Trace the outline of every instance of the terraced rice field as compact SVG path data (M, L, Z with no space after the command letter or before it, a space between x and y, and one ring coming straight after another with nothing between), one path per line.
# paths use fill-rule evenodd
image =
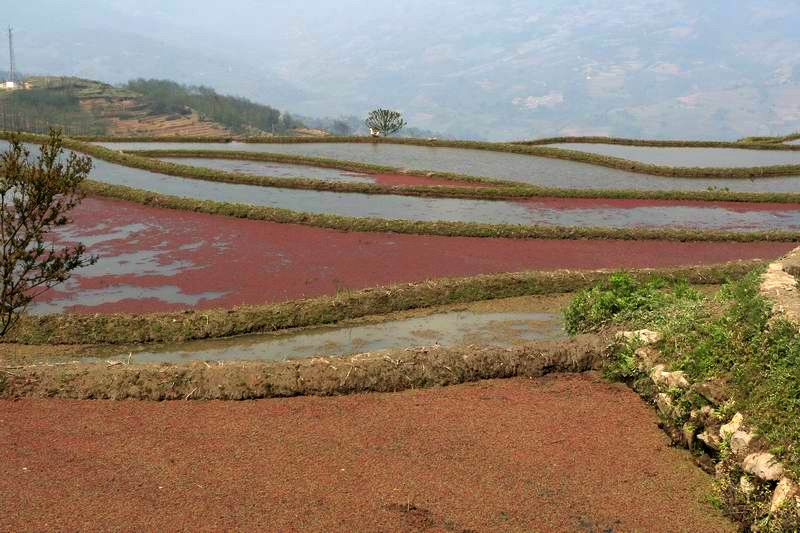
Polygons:
M241 173L256 176L268 176L280 178L304 178L338 182L359 183L365 183L392 186L435 186L484 187L488 185L472 182L462 182L455 180L436 179L431 177L402 174L372 174L303 165L241 160L198 158L181 158L162 158L163 161L230 172Z
M110 149L218 150L306 155L340 161L294 163L230 159L217 154L157 157L189 167L157 166L144 156L99 152L88 188L92 193L74 213L74 221L55 236L63 242L84 242L100 260L35 301L28 343L0 345L0 364L66 365L80 376L99 369L98 362L127 370L177 368L183 373L222 367L236 376L240 365L287 365L289 382L299 383L298 364L355 365L354 353L366 352L394 369L411 346L435 358L448 350L512 352L539 349L530 341L580 347L581 340L566 340L560 313L576 286L617 269L692 267L704 284L721 282L713 266L732 261L778 258L800 241L800 203L779 193L800 192L800 176L743 179L663 177L568 160L496 151L383 143L269 144L215 143L108 143ZM10 471L0 482L0 498L17 509L17 514L0 514L0 528L84 528L88 523L160 529L184 515L179 527L234 527L301 523L313 529L509 529L726 531L734 529L704 500L710 480L667 444L651 411L630 393L585 375L462 385L445 390L331 399L295 399L234 405L205 402L164 406L27 400L13 406L0 401L1 437L12 443L26 437L29 447L10 446L2 459ZM800 152L738 149L658 148L567 143L557 146L649 164L727 169L800 163ZM614 191L703 191L711 187L731 190L714 200L692 193L679 200L612 198ZM148 386L116 380L122 393L146 397ZM351 162L379 164L395 170L373 173ZM90 420L92 430L77 437L67 429ZM530 184L571 190L571 196L530 188ZM251 432L265 416L271 421L263 436ZM64 381L55 380L46 394L64 394ZM492 282L473 276L521 272ZM343 373L332 386L343 387L350 373ZM91 382L86 397L102 396ZM518 185L469 178L509 179ZM376 305L390 315L372 316ZM452 179L428 171L461 174ZM210 468L197 470L198 458Z
M794 204L756 204L732 203L608 201L581 202L569 199L532 199L513 201L498 201L443 198L426 198L380 194L340 193L325 191L286 189L204 181L158 174L99 161L92 174L94 180L174 196L285 209L317 214L419 221L441 221L495 224L546 225L584 227L675 227L734 230L800 229L800 209Z
M699 168L706 167L741 168L800 164L800 151L775 151L735 148L654 147L644 146L631 146L595 143L557 143L546 146L616 157L654 165Z
M785 235L800 234L800 205L788 203L566 198L471 199L325 191L227 183L166 175L95 158L92 180L180 198L291 210L296 213L372 220L372 231L340 231L318 227L231 218L153 207L107 198L88 198L76 213L74 224L59 235L62 240L85 242L101 260L35 302L34 313L83 312L143 312L217 308L284 301L376 286L436 278L529 270L668 267L780 256L794 245L790 242L687 242L648 240L584 240L518 239L387 233L380 230L381 220L434 223L500 224L506 227L603 228L614 230L672 230L745 232L782 231ZM106 143L115 150L170 149L261 151L319 156L410 168L483 175L570 187L590 183L595 187L677 187L691 190L710 180L648 176L570 161L491 151L387 144L339 143L263 144L231 143ZM166 160L214 170L280 178L308 178L325 182L366 183L398 186L435 185L444 187L489 186L485 183L465 182L412 174L373 174L320 166L217 158L188 157ZM800 160L800 152L733 149L658 148L586 144L569 148L592 149L658 163L761 164ZM738 190L781 190L800 190L799 177L720 180L742 185Z
M710 188L727 189L737 192L800 192L800 180L790 177L771 177L754 180L730 178L701 178L689 179L647 175L584 163L519 154L470 149L405 145L358 143L301 143L297 144L203 143L114 142L98 144L116 150L186 150L231 151L296 155L390 166L417 172L435 171L516 181L531 185L575 189L590 189L666 191L702 191ZM769 152L768 157L790 157L794 164L800 164L800 152ZM752 150L742 150L748 152L759 152Z

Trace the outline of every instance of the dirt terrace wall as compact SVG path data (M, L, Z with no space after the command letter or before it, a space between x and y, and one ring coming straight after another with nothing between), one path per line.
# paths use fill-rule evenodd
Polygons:
M610 339L606 337L588 335L564 341L540 341L513 348L463 346L451 348L434 347L376 352L346 357L302 359L295 361L265 363L213 363L197 362L181 365L77 365L40 365L0 368L0 397L12 399L25 397L83 399L200 400L240 400L307 395L336 395L369 392L390 392L408 389L450 385L487 379L518 377L538 377L555 372L583 372L599 368Z

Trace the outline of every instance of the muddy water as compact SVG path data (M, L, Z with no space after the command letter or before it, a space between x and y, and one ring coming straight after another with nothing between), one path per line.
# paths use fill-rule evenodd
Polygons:
M648 147L607 144L583 143L560 143L546 146L616 157L649 164L664 166L701 168L706 167L730 168L771 166L782 165L800 165L800 151L776 151L733 148L664 147Z
M150 347L135 347L112 354L101 352L92 357L71 358L86 363L110 360L128 361L128 354L132 352L131 361L135 363L176 363L194 360L213 361L258 360L276 361L316 356L340 356L391 349L438 345L451 346L472 344L508 347L536 340L552 340L566 338L559 309L568 302L569 295L545 297L524 297L398 313L382 317L369 317L332 326L311 328L287 332L167 345L154 349ZM63 358L36 358L35 362L61 362Z
M186 165L257 176L267 176L279 178L306 178L330 181L356 183L375 183L374 179L368 175L348 171L310 166L256 161L220 159L192 158L161 158L162 161Z
M453 148L437 148L403 145L360 143L257 144L232 143L100 143L109 148L119 150L151 150L155 149L174 150L186 149L197 150L224 150L277 153L308 156L384 165L417 171L439 171L512 180L547 187L583 189L692 190L705 190L711 187L724 188L741 192L800 192L800 177L761 178L754 180L707 178L688 179L651 176L570 161L481 150ZM793 161L800 164L800 153L795 153Z

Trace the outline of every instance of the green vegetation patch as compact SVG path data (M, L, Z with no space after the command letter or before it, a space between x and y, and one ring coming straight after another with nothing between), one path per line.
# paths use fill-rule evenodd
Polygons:
M119 88L102 82L74 77L54 76L34 76L26 79L24 83L28 84L34 90L48 90L55 93L60 92L69 92L78 98L135 98L139 94L123 88Z
M67 85L56 89L46 88L38 88L0 93L0 129L9 131L26 130L46 131L49 125L59 124L74 131L101 133L107 129L104 122L96 117L89 111L81 107L80 89Z
M738 280L726 283L716 295L704 297L684 283L661 280L641 281L625 273L579 293L565 312L570 333L593 331L606 326L615 325L633 329L645 328L662 332L664 336L658 347L669 369L685 371L691 383L716 378L729 383L735 408L756 424L755 431L765 439L796 477L800 474L800 376L800 334L794 325L784 320L771 318L771 305L759 294L761 268ZM640 376L630 346L620 346L608 368L609 376L633 381Z

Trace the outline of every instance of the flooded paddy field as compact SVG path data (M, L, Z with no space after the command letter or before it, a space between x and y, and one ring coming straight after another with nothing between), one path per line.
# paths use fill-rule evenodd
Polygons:
M381 194L346 193L266 187L205 181L164 175L97 161L91 177L96 180L174 196L288 209L310 213L372 218L423 221L444 221L472 223L626 228L641 227L678 227L696 229L720 229L738 231L777 229L791 230L800 229L800 209L790 204L758 204L711 202L636 201L610 202L601 199L585 202L568 199L482 200L447 198L429 198Z
M162 161L229 172L258 176L265 176L281 178L304 178L347 183L364 183L391 186L418 186L422 185L431 186L488 187L488 184L434 178L425 176L418 176L399 174L371 174L304 165L257 161L226 159L198 158L160 158Z
M209 143L117 142L100 144L114 150L219 150L276 153L324 158L389 166L416 171L436 171L517 181L538 186L577 189L621 189L702 191L711 187L726 188L736 192L800 192L800 177L776 177L752 179L698 178L676 178L646 175L584 163L519 154L506 153L483 150L374 143L313 143L291 144ZM795 163L800 164L800 152L765 152L769 154L791 154Z
M281 331L273 333L161 345L73 348L0 345L0 361L12 364L23 362L30 364L63 362L102 363L109 361L132 362L138 364L163 363L178 363L192 361L277 361L318 356L345 356L363 353L423 346L450 346L473 345L508 347L540 340L558 340L566 338L560 311L569 302L570 294L548 296L530 296L406 311L345 321L332 325Z
M335 169L311 166L258 161L219 159L195 158L171 158L159 158L163 161L173 163L258 176L269 176L283 178L293 178L302 177L321 180L354 183L375 183L374 179L370 175L366 174Z
M77 271L69 281L43 295L31 309L35 313L82 312L148 312L193 309L226 308L244 304L259 304L332 294L338 291L447 277L533 270L663 267L718 263L740 259L770 259L783 255L795 246L791 243L758 243L580 240L525 240L346 232L289 224L280 224L149 207L124 201L89 197L75 210L75 223L65 229L61 238L85 242L100 259L96 265Z
M594 143L559 143L545 145L549 147L565 149L615 157L643 163L661 166L700 168L737 168L788 165L800 165L800 151L761 150L740 148L664 147L640 146Z

